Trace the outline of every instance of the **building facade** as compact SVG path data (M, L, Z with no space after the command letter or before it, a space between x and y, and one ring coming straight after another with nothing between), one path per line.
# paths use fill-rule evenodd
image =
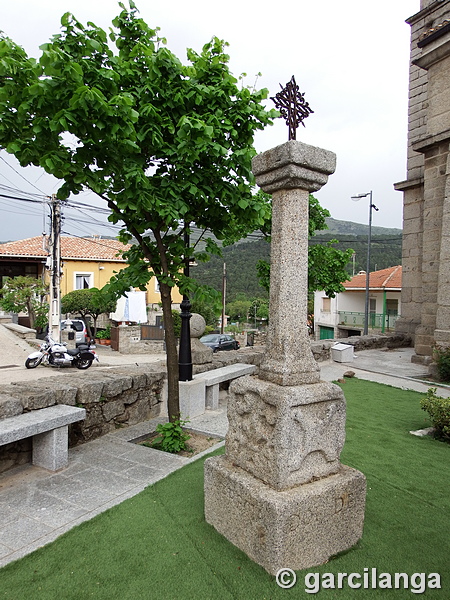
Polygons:
M403 247L402 254L403 280L401 302L402 317L396 323L396 331L407 333L413 337L415 346L415 362L431 363L434 344L450 346L450 74L450 0L421 0L419 12L406 20L411 28L411 54L409 78L408 138L407 179L394 185L396 189L403 192Z
M61 236L61 247L62 276L60 283L61 297L76 289L93 288L101 288L106 285L114 274L127 266L127 262L121 255L129 247L114 239L90 238L82 238L67 236ZM49 254L44 235L31 238L0 244L0 286L1 288L6 278L22 275L30 275L48 283L49 277L46 265ZM146 305L158 309L161 298L158 283L155 277L148 282L146 294ZM180 304L182 297L176 288L172 292L172 299L174 304Z
M314 297L314 332L316 340L325 339L338 339L362 334L364 327L366 287L366 272L361 272L348 281L343 283L346 291L336 294L335 298L330 298L322 291L316 291ZM368 328L370 332L383 333L394 331L396 322L400 314L400 297L402 286L402 266L393 267L370 273L369 282L369 319Z

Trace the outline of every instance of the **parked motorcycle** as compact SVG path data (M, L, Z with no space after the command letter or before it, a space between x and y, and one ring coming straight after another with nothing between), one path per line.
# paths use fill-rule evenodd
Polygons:
M73 366L79 369L88 369L94 360L100 361L95 351L91 346L91 343L87 344L82 344L74 349L68 349L66 343L60 343L56 341L47 334L44 342L40 346L40 350L30 354L26 360L25 365L27 369L35 368L42 363L51 366Z

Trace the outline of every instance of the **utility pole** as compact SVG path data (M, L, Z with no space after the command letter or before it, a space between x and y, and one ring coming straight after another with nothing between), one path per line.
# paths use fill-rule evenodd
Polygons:
M61 209L59 200L54 193L51 198L50 237L49 241L50 247L49 265L50 273L49 300L49 334L55 341L60 341L60 321L61 317L60 304L60 289L61 267L61 248L60 244L61 224Z
M221 331L222 335L224 333L225 321L225 316L226 294L226 264L224 261L223 268L222 289L222 310L221 327Z

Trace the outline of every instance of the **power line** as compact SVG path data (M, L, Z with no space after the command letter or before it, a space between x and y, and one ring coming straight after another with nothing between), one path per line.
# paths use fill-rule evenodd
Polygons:
M3 198L32 203L42 204L44 200L40 200L29 198L20 198L20 197L3 194L0 193L0 197Z
M30 185L36 189L44 195L46 195L45 193L32 183L28 180L18 171L11 165L1 156L0 155L0 159L18 175L23 179Z
M44 198L49 198L49 196L43 196L42 194L38 194L21 190L15 187L12 187L0 184L0 189L1 189L9 193L11 193L20 194L28 197L39 198L46 197Z
M20 210L20 206L18 210L14 210L10 208L10 204L7 204L6 207L2 204L2 212L4 213L8 213L24 215L24 214L32 216L40 217L42 212L38 211L37 211L32 208L27 208L27 210ZM5 201L0 199L0 203L4 203Z

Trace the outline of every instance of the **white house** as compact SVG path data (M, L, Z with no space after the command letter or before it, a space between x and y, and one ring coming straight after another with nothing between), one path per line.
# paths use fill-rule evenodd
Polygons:
M362 271L344 283L345 291L337 294L335 298L328 298L324 291L316 291L314 297L314 323L315 339L336 339L362 334L364 327L366 287L366 273ZM402 270L401 265L369 273L369 331L384 332L393 331L395 322L400 315L400 302Z

